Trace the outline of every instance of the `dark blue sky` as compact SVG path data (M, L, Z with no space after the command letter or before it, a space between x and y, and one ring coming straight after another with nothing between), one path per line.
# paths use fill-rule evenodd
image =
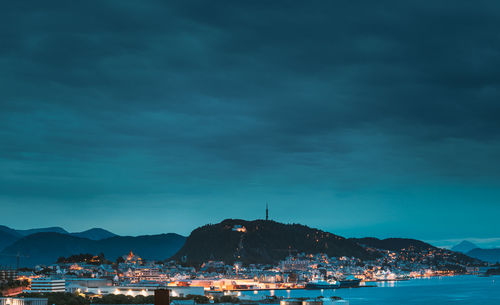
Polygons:
M403 236L435 241L443 246L455 239L472 238L489 245L500 244L500 160L500 6L497 1L318 1L308 2L286 1L119 1L11 1L3 4L0 13L0 206L3 224L18 228L59 225L74 231L100 226L121 234L172 232L188 234L194 227L228 218L263 218L266 200L270 205L273 220L302 223L346 236Z

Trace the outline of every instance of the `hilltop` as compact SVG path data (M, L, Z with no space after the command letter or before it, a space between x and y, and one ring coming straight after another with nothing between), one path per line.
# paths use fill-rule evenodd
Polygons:
M465 240L452 247L451 250L457 252L466 253L474 249L479 248L478 246L471 242Z
M229 263L240 260L244 263L275 263L284 258L291 253L324 253L330 256L345 256L366 259L376 258L378 254L367 250L355 242L340 236L298 224L285 224L272 221L261 220L249 221L238 219L228 219L216 224L211 224L200 227L194 230L187 239L183 247L177 252L173 258L194 265L210 260L219 260Z
M94 228L81 232L71 233L72 236L87 238L93 240L100 240L108 238L117 236L117 235L107 230L100 228Z

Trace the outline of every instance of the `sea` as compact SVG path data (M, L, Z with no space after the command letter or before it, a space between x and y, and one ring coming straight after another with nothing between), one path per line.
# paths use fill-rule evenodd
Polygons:
M326 297L337 296L349 301L349 305L401 305L405 304L438 305L452 304L465 305L473 304L490 305L500 305L500 276L483 277L471 275L465 275L461 276L456 276L421 278L402 281L378 282L366 283L375 287L368 287L337 289L311 290L272 290L250 291L241 292L240 298L244 298L258 300L273 295L286 298L295 298L300 297L315 298L319 296Z

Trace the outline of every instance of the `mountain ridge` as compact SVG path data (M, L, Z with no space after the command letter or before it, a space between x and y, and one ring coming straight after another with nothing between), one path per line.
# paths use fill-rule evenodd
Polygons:
M84 231L71 233L65 229L58 226L37 228L27 229L14 229L4 225L0 225L0 251L22 238L33 234L40 233L56 233L79 237L88 238L92 240L99 240L111 237L118 236L118 235L102 228L92 228Z
M100 240L91 240L91 239L53 232L40 232L23 237L4 249L0 253L0 264L14 266L15 254L19 253L26 257L21 258L21 267L32 267L39 264L45 265L55 263L59 257L72 255L82 253L98 254L102 252L106 258L113 260L131 251L135 252L145 259L163 260L169 257L176 253L184 243L185 237L178 234L172 233L154 235L130 236L116 236Z
M456 245L451 248L451 250L457 252L466 253L474 249L479 248L480 247L470 241L464 240L463 241Z
M496 263L500 262L500 248L492 248L488 249L480 248L476 248L467 252L466 255L472 257L491 263Z
M107 230L100 228L93 228L80 232L69 233L73 236L82 237L87 238L93 240L100 240L116 236L118 236L118 235Z
M22 237L17 231L6 226L0 225L0 250L13 243Z
M17 229L16 231L22 236L26 236L37 233L51 232L63 234L68 234L70 233L61 227L45 227L43 228L21 229Z

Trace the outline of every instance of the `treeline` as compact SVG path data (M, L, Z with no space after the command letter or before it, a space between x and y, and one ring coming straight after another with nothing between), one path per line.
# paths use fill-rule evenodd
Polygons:
M26 287L29 285L29 281L25 280L19 281L21 280L7 280L9 281L1 282L0 280L0 295L1 295L3 290L5 290L20 287Z
M58 293L25 293L18 295L18 297L35 298L48 298L48 304L61 305L87 305L91 303L89 299L75 294L69 293L65 293L62 292Z
M106 259L103 253L96 255L86 253L84 254L78 254L72 255L68 257L59 257L57 261L58 264L62 264L67 263L65 264L74 263L86 263L95 265L106 264L111 264L112 262Z
M121 295L108 294L110 295L105 295L100 298L96 298L92 299L92 303L99 304L154 304L154 296L144 296L140 295L136 296Z

